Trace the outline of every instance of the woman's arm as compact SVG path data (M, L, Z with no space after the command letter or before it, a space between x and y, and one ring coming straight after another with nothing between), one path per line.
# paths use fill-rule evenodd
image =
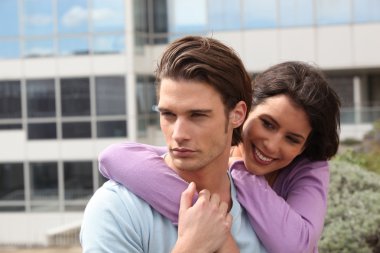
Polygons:
M173 170L168 167L161 156L166 152L166 148L130 142L114 144L103 150L99 156L99 169L102 175L106 177L122 184L135 194L146 201L155 209L174 223L178 224L178 215L181 193L187 188L188 183L181 179ZM198 197L196 193L195 199Z
M233 164L231 173L237 189L238 197L239 202L243 205L248 213L251 224L268 252L275 253L279 252L284 253L311 252L316 246L322 231L327 205L327 197L329 177L328 162L310 162L305 159L298 162L289 174L282 175L278 177L273 190L268 184L264 177L251 175L245 168L243 162L237 162Z

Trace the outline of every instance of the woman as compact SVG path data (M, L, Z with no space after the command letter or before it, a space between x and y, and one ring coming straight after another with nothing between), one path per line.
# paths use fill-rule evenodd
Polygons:
M238 200L246 209L252 226L268 252L318 252L317 243L321 234L327 207L327 197L329 177L328 160L336 154L339 144L339 112L340 102L337 95L316 68L301 62L285 62L272 67L257 76L253 83L253 102L252 109L243 127L243 142L231 150L231 172L238 194ZM113 145L104 151L99 157L101 174L125 185L133 192L152 205L157 211L177 223L180 194L187 187L187 183L177 176L163 161L161 155L165 152L165 148L158 148L142 144L128 143L121 145ZM173 186L161 188L161 183Z

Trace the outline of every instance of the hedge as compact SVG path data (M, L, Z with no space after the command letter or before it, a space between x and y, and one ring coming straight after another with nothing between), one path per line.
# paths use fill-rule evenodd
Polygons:
M319 253L380 253L380 175L363 169L356 165L341 161L334 161L330 162L330 173L331 171L327 214L323 233L319 243Z

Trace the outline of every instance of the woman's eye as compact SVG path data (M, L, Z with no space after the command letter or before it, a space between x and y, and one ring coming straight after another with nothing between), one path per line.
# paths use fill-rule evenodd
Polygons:
M295 144L299 144L300 142L297 138L291 137L287 137L287 138L290 142Z

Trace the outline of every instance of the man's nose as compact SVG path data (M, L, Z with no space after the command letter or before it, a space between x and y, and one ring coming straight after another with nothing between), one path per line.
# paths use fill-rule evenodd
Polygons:
M190 135L189 130L189 124L185 119L178 117L174 124L173 128L173 132L172 137L178 142L189 139Z

